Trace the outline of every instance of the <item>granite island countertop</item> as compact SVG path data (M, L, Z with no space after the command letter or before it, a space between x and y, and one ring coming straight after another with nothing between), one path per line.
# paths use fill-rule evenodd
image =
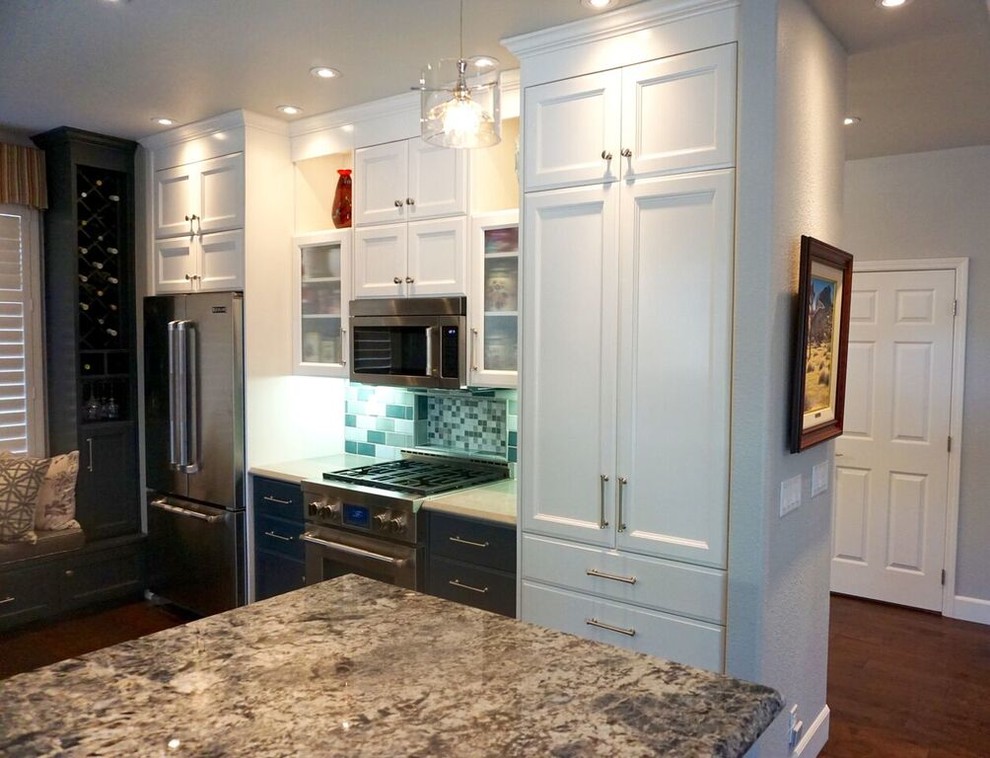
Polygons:
M7 756L63 755L358 756L455 756L602 755L741 756L781 709L781 697L772 689L587 640L352 575L319 584L0 681L0 754Z

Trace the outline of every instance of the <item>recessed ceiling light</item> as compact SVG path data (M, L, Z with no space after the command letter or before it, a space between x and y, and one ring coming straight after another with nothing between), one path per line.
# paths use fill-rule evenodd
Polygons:
M315 66L310 69L310 74L315 77L323 79L329 79L338 78L342 75L339 70L330 67L322 66Z
M175 124L175 120L167 117L161 116L159 117L153 117L151 120L152 122L161 126L170 126Z
M605 8L612 4L612 0L581 0L581 3L587 7L591 8L595 10L600 10Z
M912 1L910 0L875 0L876 6L883 8L895 8L900 7L906 5Z
M861 118L857 116L846 116L843 121L844 125L848 126L857 124L861 122Z
M296 115L302 113L302 108L296 106L290 105L281 105L277 107L278 111L286 115Z

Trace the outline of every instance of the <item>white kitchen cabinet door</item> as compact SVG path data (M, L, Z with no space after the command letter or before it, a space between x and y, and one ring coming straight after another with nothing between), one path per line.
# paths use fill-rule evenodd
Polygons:
M465 295L467 288L467 223L464 217L415 222L408 225L408 244L406 274L406 295L416 296Z
M354 282L353 291L355 297L389 297L402 296L407 293L407 223L394 224L354 229L354 255L353 262Z
M198 272L198 243L194 235L183 235L185 236L154 240L155 289L154 294L185 293L194 291L195 277Z
M626 179L647 174L668 173L732 166L734 162L735 130L736 44L730 44L652 61L625 68L622 72L622 150L631 153L622 160L622 176Z
M614 539L613 520L618 275L617 224L618 186L610 185L553 191L528 195L523 226L525 235L523 270L524 355L521 381L524 406L522 457L521 524L525 531L610 546Z
M621 70L616 69L543 84L525 89L524 140L525 148L524 171L524 190L528 192L548 188L615 181L620 173Z
M621 215L622 255L618 405L617 504L617 548L717 567L726 566L729 410L733 257L732 252L734 171L726 170L679 177L645 179L623 186Z
M229 155L155 171L154 201L155 205L155 238L190 235L244 227L244 165L242 152Z
M408 216L406 199L411 199L407 193L408 163L407 140L402 140L355 150L352 192L353 223L357 226L369 224L389 223L406 220Z
M466 214L468 207L468 170L467 151L433 146L421 139L408 140L408 166L407 201L407 216L409 221L420 219Z
M244 231L238 230L199 235L198 239L200 250L200 263L196 289L202 291L244 290Z
M349 228L298 236L294 239L293 284L293 349L294 373L303 375L348 377L346 336L348 327L348 306L350 295L350 278L352 233Z

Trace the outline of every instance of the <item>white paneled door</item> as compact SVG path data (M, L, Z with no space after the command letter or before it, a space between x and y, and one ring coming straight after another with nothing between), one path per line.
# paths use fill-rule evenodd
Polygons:
M854 273L845 404L844 434L837 440L831 587L833 591L932 610L941 610L949 478L949 444L952 386L955 272L951 270L860 272Z

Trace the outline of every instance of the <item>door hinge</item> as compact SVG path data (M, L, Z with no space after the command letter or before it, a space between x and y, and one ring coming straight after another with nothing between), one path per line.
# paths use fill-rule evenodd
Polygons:
M947 452L951 454L952 448L952 439L950 434L947 438Z
M946 573L944 569L942 570L941 571L941 583L944 587L946 578Z

